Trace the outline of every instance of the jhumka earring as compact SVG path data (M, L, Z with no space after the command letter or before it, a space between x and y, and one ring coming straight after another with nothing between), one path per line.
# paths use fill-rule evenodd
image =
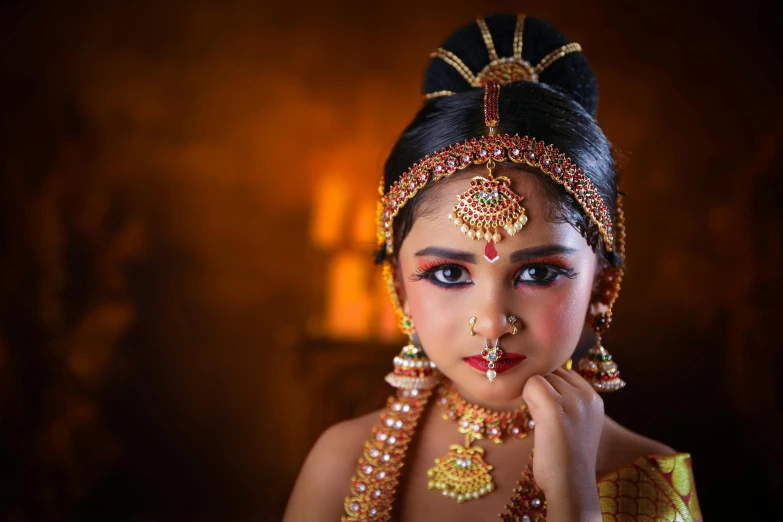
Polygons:
M598 392L610 392L617 391L627 384L621 379L617 364L612 360L612 356L603 346L601 342L601 336L611 324L612 316L612 308L618 296L623 273L621 268L607 268L600 280L597 292L599 302L608 306L608 311L597 315L593 318L591 326L596 334L596 346L590 349L584 357L578 362L578 371ZM617 242L616 249L619 255L625 257L625 227L621 196L619 193L616 206L617 220Z
M471 239L478 240L486 240L485 251L485 259L492 264L500 259L495 244L501 241L502 237L498 230L501 226L510 237L522 229L528 220L521 202L523 198L510 190L511 180L504 176L494 176L493 171L497 165L485 150L487 160L487 175L473 177L470 182L470 188L465 192L457 196L459 201L448 216L449 220ZM485 89L485 124L488 128L490 137L494 135L499 121L498 103L499 97L499 85L493 82L487 82Z
M612 355L601 345L601 333L606 330L611 323L611 314L599 314L593 321L592 327L596 333L596 346L587 351L586 356L579 361L578 369L580 374L599 392L608 392L617 391L627 384L621 379L617 364L612 359Z
M403 347L401 351L393 360L393 370L385 376L385 380L394 387L408 389L427 389L435 387L440 379L440 374L437 370L434 363L427 356L417 342L415 328L412 318L402 311L394 286L391 263L386 262L383 268L383 274L392 302L393 307L400 319L400 329L409 339L408 344Z

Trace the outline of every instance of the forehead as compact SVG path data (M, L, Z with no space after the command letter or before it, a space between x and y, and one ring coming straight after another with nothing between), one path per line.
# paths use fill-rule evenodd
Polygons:
M511 180L510 190L523 198L521 203L528 218L528 223L520 233L510 237L502 230L498 230L503 237L499 245L512 243L517 246L531 246L555 243L565 244L572 248L589 247L584 239L573 226L559 219L558 205L551 198L544 184L553 182L534 172L528 172L518 168L499 165L493 172L494 177L505 176ZM470 181L474 176L487 176L486 166L475 166L460 172L446 179L435 182L419 203L415 213L413 225L409 234L403 242L403 248L409 239L415 243L437 240L449 242L453 241L474 243L476 247L483 248L483 242L468 240L447 218L458 201L458 196L471 188ZM564 190L559 187L552 187L556 190Z

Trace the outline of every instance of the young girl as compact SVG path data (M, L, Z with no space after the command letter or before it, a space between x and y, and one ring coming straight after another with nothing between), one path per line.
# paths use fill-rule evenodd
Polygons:
M424 80L425 104L397 142L386 164L378 222L380 255L392 302L411 341L394 360L394 369L386 379L399 390L382 411L334 425L320 437L305 463L289 501L285 521L357 520L452 521L504 520L511 521L701 521L689 455L625 429L605 415L599 392L615 391L626 385L599 336L610 324L622 274L625 230L612 148L596 122L597 82L579 47L541 19L498 14L457 30L433 55ZM594 344L572 371L570 361L581 339Z

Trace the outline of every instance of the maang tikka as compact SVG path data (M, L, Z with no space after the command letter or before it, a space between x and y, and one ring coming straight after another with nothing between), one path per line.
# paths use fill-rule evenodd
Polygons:
M501 241L502 236L497 229L502 227L510 237L523 228L528 219L521 204L522 198L510 189L511 180L507 177L492 175L496 165L491 156L486 163L488 172L486 176L472 177L469 190L457 196L459 201L448 216L449 220L471 239L486 240L485 257L491 264L499 259L495 244ZM485 124L488 128L490 137L494 136L499 122L499 111L498 107L500 87L497 83L489 81L485 85L484 106Z

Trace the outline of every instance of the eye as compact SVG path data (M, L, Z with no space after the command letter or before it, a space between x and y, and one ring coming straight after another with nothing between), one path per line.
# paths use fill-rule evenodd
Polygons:
M431 276L440 283L447 284L458 284L470 282L469 273L462 267L454 265L447 265L435 269L431 271Z
M553 271L549 268L544 266L535 266L524 269L520 275L520 280L527 281L536 281L538 282L547 280L551 276Z
M534 286L545 286L553 283L562 276L569 278L573 278L577 275L570 269L554 265L544 264L536 264L524 267L519 271L516 279L515 284L524 284Z

